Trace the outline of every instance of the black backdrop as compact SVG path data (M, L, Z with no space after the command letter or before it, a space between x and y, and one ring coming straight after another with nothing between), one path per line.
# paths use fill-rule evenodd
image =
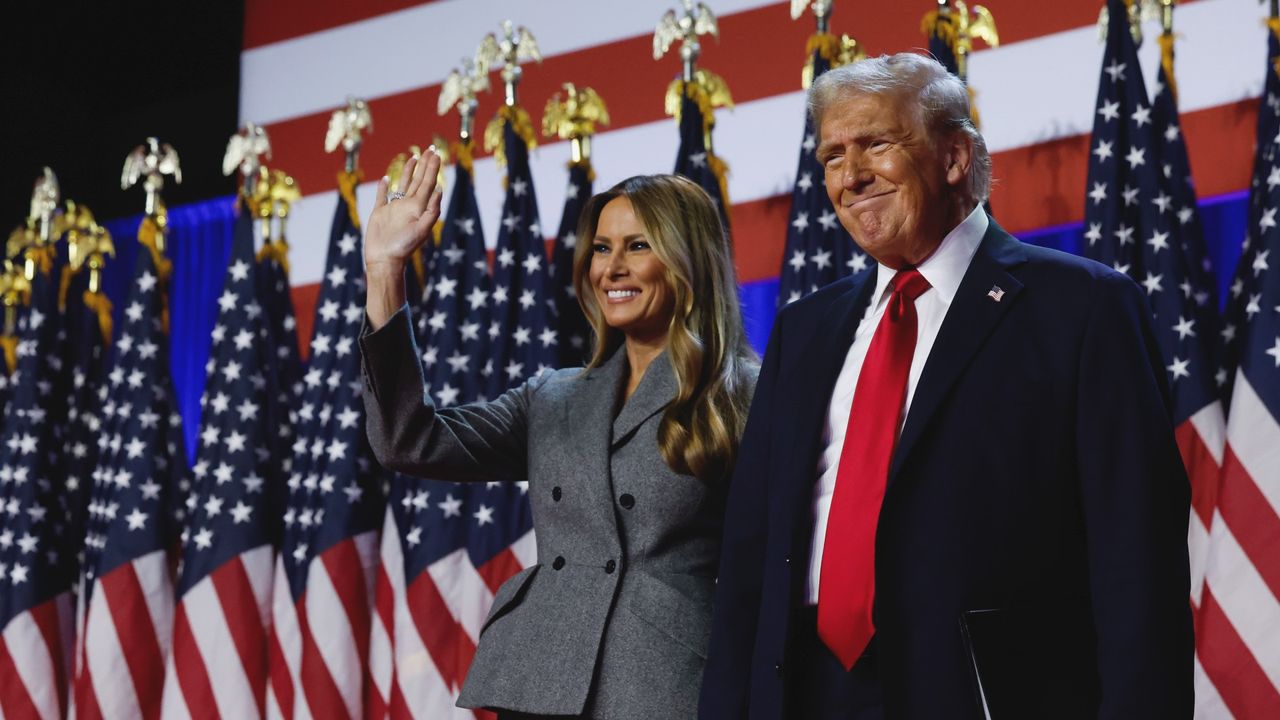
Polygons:
M166 189L165 197L171 205L233 193L236 181L221 175L221 160L227 139L237 126L243 3L238 0L126 0L122 2L74 2L18 0L6 6L0 39L0 220L1 238L26 218L33 183L43 166L50 165L60 180L63 196L87 204L100 221L142 212L142 190L121 191L119 181L125 155L151 134L173 145L181 158L183 185Z

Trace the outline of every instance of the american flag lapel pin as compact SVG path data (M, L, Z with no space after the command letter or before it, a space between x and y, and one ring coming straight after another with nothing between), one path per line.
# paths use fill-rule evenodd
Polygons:
M1001 302L1004 295L1005 291L997 285L993 285L992 289L986 294L995 302Z

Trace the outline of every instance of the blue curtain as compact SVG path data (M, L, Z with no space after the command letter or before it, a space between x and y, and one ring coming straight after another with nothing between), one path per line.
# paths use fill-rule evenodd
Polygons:
M170 281L170 363L177 400L183 419L189 461L194 461L200 418L200 398L203 391L212 330L217 318L217 303L229 259L235 211L234 198L228 197L169 209L169 229L167 255L173 262L173 275ZM103 279L106 292L113 302L116 328L122 326L121 317L132 277L136 254L139 250L137 231L143 218L139 216L105 223L115 242L118 257L108 263Z

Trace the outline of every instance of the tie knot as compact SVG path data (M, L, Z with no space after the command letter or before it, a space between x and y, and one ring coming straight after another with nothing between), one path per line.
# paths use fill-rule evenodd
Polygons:
M897 273L891 280L891 285L894 293L902 295L908 300L913 301L931 287L930 283L920 273L917 268L908 268Z

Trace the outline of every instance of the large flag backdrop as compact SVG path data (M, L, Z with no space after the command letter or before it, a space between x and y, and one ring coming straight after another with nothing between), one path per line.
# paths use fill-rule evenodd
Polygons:
M633 173L668 172L679 141L674 121L663 112L663 93L677 70L674 63L651 60L653 27L671 2L596 3L585 0L557 0L535 4L501 0L477 6L447 0L422 4L400 0L378 3L376 9L251 0L247 5L240 116L265 124L273 139L274 162L289 169L309 194L292 216L294 287L317 284L323 271L320 248L337 195L330 164L318 148L330 113L346 93L368 98L378 125L362 151L367 158L388 158L435 129L448 137L453 121L432 115L441 84L459 56L469 56L496 19L508 18L535 31L545 61L526 67L519 92L526 107L538 108L566 81L590 86L610 101L611 124L594 138L597 187L608 187ZM999 22L1002 47L975 49L968 66L994 162L996 183L991 201L1004 228L1033 241L1078 248L1090 130L1102 51L1095 22L1102 2L1046 3L992 0L986 3ZM774 310L803 116L800 74L813 18L789 19L789 3L754 0L715 0L709 3L719 18L719 41L704 36L699 66L714 68L733 90L735 108L717 110L716 151L731 167L728 180L736 255L753 342L762 347ZM1252 155L1253 117L1265 74L1257 58L1265 41L1261 21L1268 8L1237 0L1193 0L1177 7L1179 102L1200 196L1211 206L1248 186ZM919 21L937 3L924 1L876 4L836 3L830 31L855 36L870 55L927 47ZM552 142L531 151L530 162L542 218L557 218L564 202L563 169L570 155L568 142ZM474 175L480 211L488 229L497 228L503 197L500 169L491 157L476 157ZM1214 217L1205 217L1215 268L1233 268L1241 234L1216 237ZM1151 40L1139 51L1148 87L1154 87L1160 49ZM477 117L491 117L502 97L482 94ZM372 183L360 187L361 207L371 207ZM1148 23L1147 34L1153 41L1159 26Z

